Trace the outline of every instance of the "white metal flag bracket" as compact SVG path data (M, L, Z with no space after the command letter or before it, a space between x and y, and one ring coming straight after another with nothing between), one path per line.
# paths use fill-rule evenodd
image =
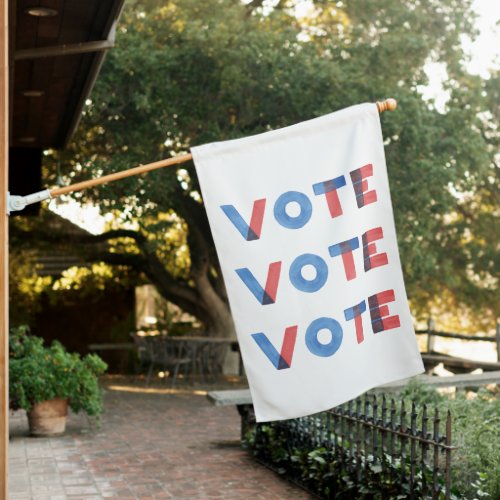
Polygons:
M11 212L23 210L26 206L32 204L46 200L52 198L49 188L41 191L29 195L23 196L15 195L11 195L9 191L7 194L7 213L9 216Z

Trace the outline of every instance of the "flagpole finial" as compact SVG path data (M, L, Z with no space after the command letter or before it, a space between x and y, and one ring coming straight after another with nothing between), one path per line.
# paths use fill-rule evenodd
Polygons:
M397 103L396 99L392 98L390 98L383 101L377 101L376 103L379 113L381 113L385 111L394 111L397 107Z

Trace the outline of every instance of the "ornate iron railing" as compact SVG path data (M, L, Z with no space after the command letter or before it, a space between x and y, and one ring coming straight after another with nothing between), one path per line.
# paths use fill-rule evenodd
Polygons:
M361 494L383 498L450 498L451 478L451 416L448 411L443 423L437 409L430 415L426 405L419 407L413 402L408 411L403 400L397 403L383 396L366 396L322 413L302 418L256 425L249 443L256 457L266 465L286 475L320 497L327 498L359 498ZM248 412L241 417L248 418Z

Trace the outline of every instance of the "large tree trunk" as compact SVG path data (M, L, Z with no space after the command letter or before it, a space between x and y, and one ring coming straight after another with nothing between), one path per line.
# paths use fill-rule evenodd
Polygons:
M200 272L193 276L194 287L183 285L170 276L155 254L151 254L146 257L146 263L141 268L163 297L199 319L204 325L207 332L213 336L229 338L236 338L234 325L227 300L219 295L216 291L206 272Z
M164 298L174 303L184 310L199 319L204 325L207 332L213 336L229 338L236 338L234 325L227 300L217 293L207 274L208 269L194 273L192 281L195 286L189 286L173 279L162 264L155 254L148 254L146 258L146 262L142 269Z
M228 304L218 296L206 275L195 280L196 287L201 297L204 307L210 316L210 323L207 328L211 335L229 338L236 338L234 324Z

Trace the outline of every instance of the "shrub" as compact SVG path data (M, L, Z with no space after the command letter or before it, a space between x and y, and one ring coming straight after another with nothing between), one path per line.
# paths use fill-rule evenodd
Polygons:
M102 412L102 392L98 383L98 377L106 370L107 366L98 355L91 354L82 358L76 353L68 353L60 343L55 341L48 347L44 346L43 339L28 334L28 328L24 326L12 330L9 339L9 369L10 403L11 408L29 411L33 404L59 397L68 398L70 408L76 412L83 411L92 416L99 416Z
M401 483L401 468L409 465L383 455L383 464L375 463L372 456L362 453L357 457L348 452L351 446L350 442L342 443L342 437L337 437L339 446L335 450L333 442L328 446L318 447L314 440L314 432L324 428L323 419L329 420L327 414L319 414L309 418L309 424L303 424L300 437L295 436L291 444L284 426L278 422L258 425L254 432L248 434L246 443L258 459L322 498L405 498L410 492L410 483ZM432 387L412 381L397 398L403 399L408 409L414 401L419 421L425 405L430 416L436 407L442 417L450 411L452 416L452 445L456 448L452 451L451 471L452 499L487 498L500 499L500 399L493 393L482 389L476 394L461 391L452 396L442 395ZM417 463L415 479L411 492L417 499L421 496L424 478L427 485L432 484L432 466L422 470ZM298 419L286 424L294 428L301 427ZM445 418L441 419L440 435L444 435ZM444 496L444 484L438 483L439 494ZM361 481L355 471L360 467L363 472ZM310 423L314 417L314 426Z
M464 498L500 498L500 400L496 394L485 389L480 389L477 393L461 391L457 391L453 396L442 395L434 388L421 383L411 382L405 389L402 394L405 399L417 401L421 404L436 406L443 415L449 410L452 415L452 442L455 449L452 454L452 483L454 492Z

